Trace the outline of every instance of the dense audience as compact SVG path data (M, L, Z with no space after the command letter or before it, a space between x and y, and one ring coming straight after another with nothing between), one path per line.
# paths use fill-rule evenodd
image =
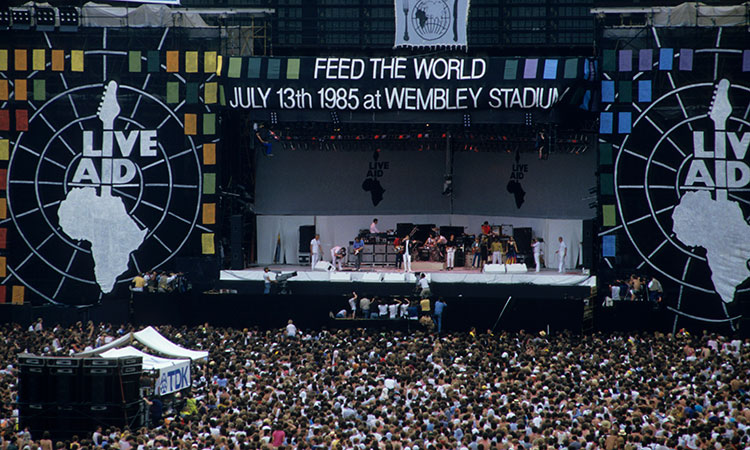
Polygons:
M359 330L306 332L290 325L274 331L228 329L205 326L190 328L159 327L159 331L185 347L210 351L209 363L194 366L194 387L184 412L166 412L164 420L153 427L134 430L105 429L53 445L57 449L117 448L121 450L158 448L243 450L248 449L466 450L589 449L749 449L748 374L750 343L707 334L624 334L576 336L569 334L484 333L412 334ZM64 355L108 341L130 329L97 325L47 328L40 323L26 330L18 326L0 326L0 347L3 450L52 450L52 440L15 429L13 413L17 370L16 354L24 351L49 355Z

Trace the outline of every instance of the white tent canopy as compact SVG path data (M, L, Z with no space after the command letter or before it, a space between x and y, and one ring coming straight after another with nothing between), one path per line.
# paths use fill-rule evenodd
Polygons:
M84 356L99 355L109 350L123 347L131 343L135 340L139 342L149 349L164 356L180 359L189 359L193 361L204 360L208 359L208 351L195 351L184 348L172 342L163 336L153 327L149 326L137 332L128 334L109 343L88 351L80 352L75 356Z
M170 359L154 356L141 351L131 346L127 346L123 348L110 349L99 354L101 356L107 358L132 357L143 357L143 369L148 371L165 369L177 365L186 360L178 359Z

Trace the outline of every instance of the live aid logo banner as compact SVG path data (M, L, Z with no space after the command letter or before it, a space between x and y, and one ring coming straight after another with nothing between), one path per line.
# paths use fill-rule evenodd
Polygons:
M467 26L469 10L469 0L394 0L395 14L395 47L445 47L454 48L467 46Z

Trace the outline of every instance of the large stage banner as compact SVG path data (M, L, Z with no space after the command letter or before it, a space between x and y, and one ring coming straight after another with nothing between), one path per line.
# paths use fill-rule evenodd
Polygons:
M59 304L92 304L127 288L135 273L155 270L176 271L175 257L200 257L214 253L217 117L216 50L184 50L183 39L172 39L170 29L141 30L135 35L129 30L85 29L76 34L7 31L2 34L4 44L0 51L0 169L2 175L0 273L0 301L43 301Z
M745 31L718 28L695 31L653 29L647 40L634 40L629 48L604 47L601 62L603 73L601 92L603 111L600 115L599 173L602 266L612 268L609 278L628 278L631 272L656 277L667 290L665 306L675 313L675 326L694 320L734 328L740 315L736 305L750 298L750 123L747 116L750 99L750 55Z
M467 28L470 0L394 0L395 14L395 47L447 47L452 48L467 47Z

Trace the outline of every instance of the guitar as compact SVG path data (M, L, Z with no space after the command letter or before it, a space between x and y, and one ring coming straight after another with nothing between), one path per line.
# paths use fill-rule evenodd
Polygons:
M724 148L723 144L720 148L718 141L726 139L726 122L732 111L732 106L729 100L728 92L731 83L726 79L722 79L716 86L713 96L708 115L714 123L715 131L715 149ZM716 184L716 200L722 199L726 201L728 193L726 187L727 183L725 170L725 175L721 180L717 175ZM725 155L715 154L716 158L724 158Z

